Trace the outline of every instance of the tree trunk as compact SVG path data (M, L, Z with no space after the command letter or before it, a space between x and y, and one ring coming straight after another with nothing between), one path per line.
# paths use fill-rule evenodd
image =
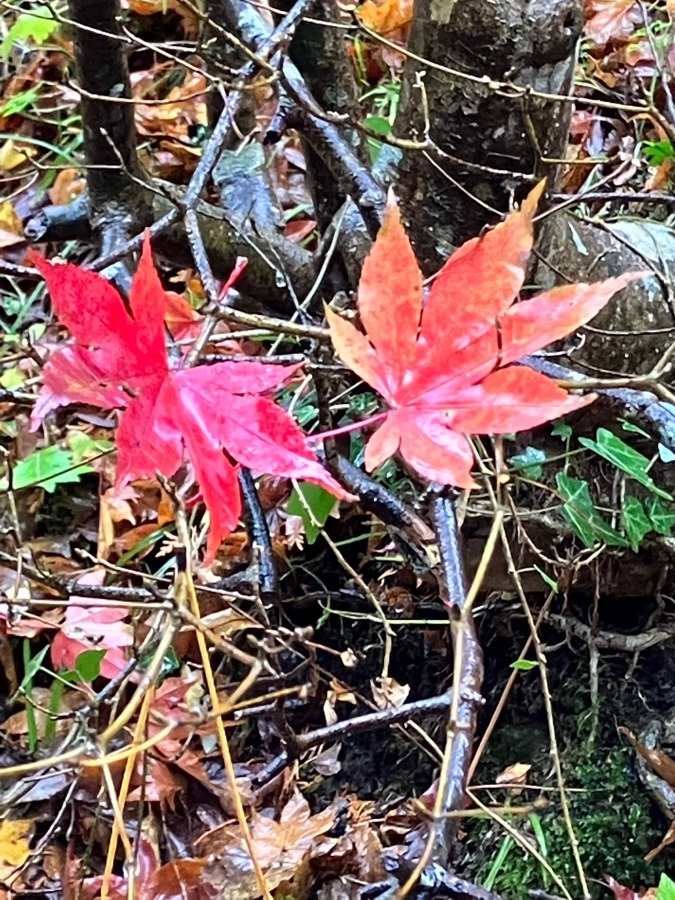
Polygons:
M480 232L483 226L508 209L514 194L522 195L523 189L545 175L555 182L557 167L545 161L564 157L572 104L543 98L541 94L568 95L572 83L576 45L582 22L582 0L416 0L408 59L404 73L401 102L395 130L399 137L423 141L426 135L439 151L406 150L399 169L398 193L424 270L433 273L454 247Z
M82 91L81 102L90 217L92 226L103 230L104 252L113 247L116 241L152 223L152 209L138 183L146 179L137 157L133 104L127 101L131 99L125 50L126 44L120 32L118 21L121 11L119 0L69 0L69 15L78 26L74 30L75 48L79 85ZM115 220L121 225L117 229L111 225ZM112 102L116 98L123 102Z

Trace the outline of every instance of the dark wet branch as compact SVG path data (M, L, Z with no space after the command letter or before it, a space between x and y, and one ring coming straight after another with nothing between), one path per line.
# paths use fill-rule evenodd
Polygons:
M89 221L88 198L84 193L68 204L49 206L40 210L29 219L24 228L24 234L31 242L36 243L51 241L61 241L85 239L91 237L91 226Z
M320 115L315 115L310 111L312 107L311 97L291 64L285 64L282 77L289 92L298 104L296 111L288 119L302 134L322 161L344 195L351 197L362 215L371 238L375 238L379 230L384 212L385 192L375 179L370 170L354 153L336 127Z
M238 254L249 256L250 264L239 285L242 292L271 302L278 310L290 308L287 284L292 284L298 297L310 289L314 277L311 254L280 235L265 235L263 240L255 234L244 234L229 222L224 212L199 200L233 128L245 91L233 89L227 97L221 114L186 189L166 185L166 191L145 190L134 178L138 177L131 156L129 172L120 163L120 156L115 154L115 166L139 204L139 195L151 208L153 246L168 259L179 264L189 261L189 247L182 220L187 210L195 210L199 219L199 229L216 277L227 277ZM248 61L236 73L235 82L242 87L257 73L260 63L271 60L280 48L286 44L312 0L299 0L257 48L257 59ZM97 271L106 269L140 248L142 237L141 233L110 250L106 249L93 267ZM44 213L28 224L43 240L52 239L51 226L61 227L64 215L61 211L54 217ZM92 191L91 205L97 205L103 190L97 181ZM132 105L99 101L108 110L119 107L130 113ZM123 192L115 203L113 198L107 208L114 213L119 210L119 201L128 195ZM82 212L75 207L72 224L83 222ZM88 12L99 4L76 0ZM109 179L110 170L99 170ZM126 70L120 69L116 72L120 78ZM85 143L89 142L89 132L85 131ZM129 148L120 135L121 146ZM118 52L119 42L114 42Z
M314 283L314 266L311 253L287 239L280 233L276 235L266 234L264 240L257 234L246 235L230 223L221 209L200 200L194 212L205 253L215 276L220 279L227 279L238 256L246 256L250 262L237 287L249 300L250 310L272 309L287 313L292 306L286 284L291 282L297 295L301 300ZM152 192L153 217L156 222L164 221L164 227L153 235L153 248L158 255L174 265L187 266L192 264L190 235L180 217L186 189L166 184L166 194ZM86 201L79 200L66 206L46 207L29 220L25 227L26 234L34 242L58 241L77 237L91 237L92 232L88 220ZM140 245L139 238L98 259L93 268L99 270L110 265Z
M299 128L326 166L332 177L336 178L344 195L351 197L363 215L372 237L377 232L383 214L385 198L384 192L373 176L369 168L359 159L333 123L329 122L323 109L313 96L295 63L291 59L285 58L280 69L280 76L284 89L296 106L295 113L289 108L287 97L284 101L286 120ZM236 22L243 39L250 43L260 55L260 36L267 27L261 16L249 5L237 0L229 0L224 5L230 7L228 22L232 28ZM326 192L327 184L321 183L321 191Z
M453 688L457 693L458 699L451 709L451 719L448 724L447 740L452 740L447 777L440 780L439 789L442 793L438 807L444 819L433 823L434 836L433 861L444 867L448 862L457 822L449 814L462 808L465 803L468 773L471 761L483 678L483 659L471 612L466 608L467 586L458 520L453 492L439 496L432 502L432 516L436 532L440 559L440 586L441 597L449 613L453 649L455 654L455 683Z
M652 390L637 390L633 388L606 388L593 386L593 392L598 395L598 399L584 414L596 419L602 414L615 418L619 415L628 417L634 422L651 431L664 446L675 452L675 412L670 405L662 403ZM581 389L588 380L587 376L575 371L551 362L543 357L529 356L520 361L534 370L556 379L571 382L578 382Z
M286 749L255 774L253 781L254 787L261 787L279 774L292 762L310 749L325 743L331 743L356 734L405 723L417 717L445 710L449 707L452 697L451 693L446 693L439 696L409 703L397 708L390 708L354 717L299 735L293 735L293 749Z
M275 564L271 538L269 530L252 475L247 468L242 468L239 478L252 540L253 561L257 570L257 585L259 594L264 603L279 602L279 585L277 569Z

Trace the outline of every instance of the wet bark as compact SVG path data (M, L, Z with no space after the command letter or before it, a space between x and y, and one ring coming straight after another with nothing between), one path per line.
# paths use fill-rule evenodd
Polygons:
M567 350L567 361L557 359L588 376L645 375L649 373L675 338L675 306L671 286L675 277L675 231L665 224L648 220L626 219L594 221L580 219L562 211L546 219L537 243L538 260L528 281L545 290L555 284L597 281L629 271L645 271L645 278L632 283L617 294L586 328L562 343Z
M330 26L340 24L340 12L336 0L317 0L314 9L315 17L326 23L304 22L299 28L290 49L290 57L303 77L309 90L320 106L325 110L347 116L354 122L361 118L358 99L358 91L352 64L348 57L343 30ZM314 150L310 137L304 144L308 159L308 174L313 197L315 201L318 223L323 229L328 225L345 199L346 195L339 180L334 179L330 170L320 153ZM357 130L345 127L339 135L362 163L368 162L367 151Z
M127 102L131 97L128 68L125 54L126 44L117 23L121 12L119 0L69 0L69 16L79 26L74 29L75 51L79 86L82 92L81 107L84 135L84 151L87 173L90 222L95 229L101 229L104 252L114 248L116 243L152 222L152 209L138 183L146 179L137 156L133 103Z
M412 54L405 66L400 109L395 128L397 136L422 141L427 136L442 153L406 150L399 168L398 191L422 266L430 274L455 246L474 235L508 209L511 200L536 179L552 173L546 159L564 157L572 104L532 96L530 91L568 95L572 83L576 45L582 22L582 0L417 0L409 47ZM553 165L552 182L558 171Z

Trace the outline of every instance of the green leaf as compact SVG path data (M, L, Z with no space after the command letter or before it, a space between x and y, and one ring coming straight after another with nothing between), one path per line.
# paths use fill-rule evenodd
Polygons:
M363 125L372 131L378 134L387 136L391 134L392 128L390 121L386 118L382 116L374 116L366 116L363 121Z
M647 457L635 450L607 429L599 428L596 434L596 441L580 437L579 442L584 446L592 450L651 491L664 499L672 499L670 494L657 486L648 473L650 461Z
M302 482L297 484L287 504L287 510L290 515L301 516L308 543L313 544L318 537L336 503L336 498L321 487L317 485Z
M6 117L21 113L33 105L39 96L39 89L32 87L17 94L12 97L0 107L0 115Z
M655 497L649 497L646 501L646 511L654 531L664 536L672 536L673 529L675 526L675 510L669 509Z
M560 437L564 441L568 441L571 437L573 433L573 428L566 423L559 421L554 424L551 434L555 437Z
M637 552L642 541L646 535L652 531L652 524L646 514L643 505L639 499L631 496L626 496L621 512L621 520L624 531L629 539L633 551Z
M537 572L542 579L553 592L557 593L559 589L557 582L548 575L545 571L541 569L538 565L534 564L533 567Z
M675 149L669 139L655 142L651 141L645 141L642 146L644 156L647 160L650 166L658 166L663 163L666 159L675 157Z
M174 649L171 646L167 651L163 658L160 673L160 677L163 678L172 673L180 670L181 664L179 659Z
M527 446L524 451L509 458L508 462L515 470L519 470L524 476L533 480L540 480L542 473L542 465L546 460L546 456L545 452L532 446Z
M26 661L24 675L21 684L21 689L28 690L34 677L40 669L43 661L50 648L47 646L40 650L37 654Z
M510 668L520 671L529 671L538 667L539 663L536 661L524 659L520 659L510 664Z
M82 652L76 657L75 670L81 681L87 683L91 683L100 675L101 663L106 651L105 649L90 649Z
M5 370L0 377L0 386L8 390L15 390L19 389L24 385L26 378L25 372L17 365Z
M661 876L658 887L657 900L675 900L675 882L664 873Z
M173 648L169 648L162 660L162 664L160 669L159 676L162 679L172 672L177 671L180 667L180 662ZM138 662L141 669L145 670L154 663L154 656L153 652L148 652L139 658Z
M38 45L44 44L59 27L59 22L55 19L49 5L36 6L29 12L23 12L19 14L0 45L0 57L4 59L8 58L12 49L16 43L25 43L29 40Z
M94 440L87 434L78 430L69 431L66 442L73 455L74 462L81 463L102 455L102 454L111 452L115 449L115 445L112 441L100 440Z
M608 546L629 546L629 542L617 531L607 524L595 508L594 504L591 498L587 482L572 477L561 472L556 475L557 487L564 501L562 512L563 516L583 543L590 549L599 541L604 543Z
M647 439L651 440L652 436L638 426L631 422L623 419L618 419L621 423L622 430L627 431L625 432L635 433Z
M38 485L48 492L53 493L59 484L77 483L82 475L93 472L92 467L86 464L77 464L73 453L58 446L54 445L36 451L24 459L17 462L12 471L12 489L17 490L31 486ZM7 490L9 485L8 478L2 478L0 482L0 490Z

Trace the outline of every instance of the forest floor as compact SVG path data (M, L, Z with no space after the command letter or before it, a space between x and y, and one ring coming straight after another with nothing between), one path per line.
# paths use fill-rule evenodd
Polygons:
M67 341L26 258L30 222L42 207L70 203L86 190L81 158L83 135L68 31L45 4L38 18L15 6L6 12L0 52L0 245L4 262L0 391L2 474L0 506L0 897L254 898L262 895L260 872L275 898L393 896L391 874L407 855L420 858L446 733L453 660L447 617L429 559L415 557L403 539L357 507L340 508L324 489L262 475L245 498L245 520L222 542L212 567L186 567L185 533L196 546L206 542L201 512L168 482L138 481L121 491L114 488L114 415L91 406L66 406L35 430L29 427L45 360ZM559 486L551 512L564 536L536 549L522 597L496 569L489 572L473 610L486 667L469 804L460 814L448 867L462 879L464 893L421 892L419 896L581 898L583 877L592 896L675 898L675 750L675 671L673 603L666 580L658 591L622 582L623 561L650 558L650 539L670 543L675 514L669 490L640 476L649 496L622 510L617 478L636 477L624 449L639 446L650 458L658 452L650 436L617 422L614 463L599 451L579 481L585 520ZM180 0L127 0L123 17L138 43L129 58L142 160L151 177L183 185L194 171L207 135L207 78L198 65L155 49L173 41L196 47L199 21ZM666 113L673 88L662 72L675 70L673 4L622 0L590 0L578 71L578 93L628 104L640 91ZM603 188L626 192L626 203L587 205L593 217L647 215L672 225L670 205L629 203L628 194L671 191L675 148L658 122L585 106L573 119L564 192L582 192L602 180ZM533 511L556 480L584 450L569 424L530 431L505 447L519 512ZM312 251L320 241L299 140L291 132L265 153L286 236ZM363 86L362 107L369 126L386 136L395 118L403 56L359 36L351 51ZM204 290L195 270L163 262L159 264L164 287L181 295L166 322L178 342L199 335ZM303 338L219 324L212 346L254 358L273 348L289 359L304 349ZM364 3L361 20L403 47L410 24L410 2ZM389 462L378 480L423 516L430 499L402 469ZM471 574L491 529L490 504L463 498L463 534L478 547ZM317 394L296 382L279 396L303 428L319 430ZM73 237L38 248L84 267L97 257L91 238ZM279 577L276 597L265 596L257 551L263 517ZM369 414L371 398L344 381L336 408L343 420ZM180 627L164 642L167 615L188 597ZM345 441L352 463L363 461L363 441L356 432ZM273 91L259 90L259 113L273 115ZM575 566L592 577L571 590L565 579ZM378 717L360 728L353 717ZM386 715L410 708L392 724Z

